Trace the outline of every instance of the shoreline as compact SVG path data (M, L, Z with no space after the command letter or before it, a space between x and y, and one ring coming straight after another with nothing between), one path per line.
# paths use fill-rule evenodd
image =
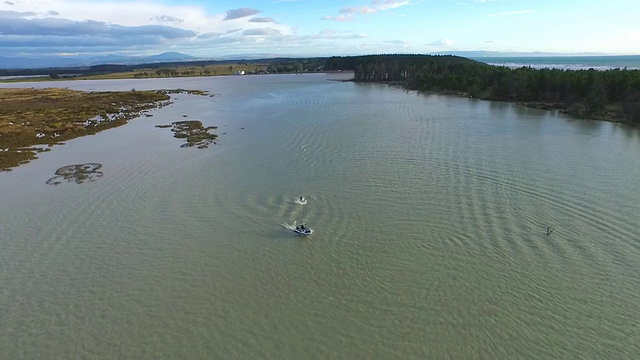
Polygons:
M528 102L491 99L471 96L469 93L444 90L423 90L417 89L407 86L401 82L393 81L384 82L368 81L357 81L354 79L349 79L345 80L335 80L335 81L360 83L369 84L373 83L378 84L383 84L402 87L403 89L417 91L423 93L428 93L461 97L486 101L490 101L514 104L534 109L548 111L555 111L578 120L585 120L604 121L619 124L624 124L629 126L638 127L634 122L619 120L622 116L622 106L618 104L614 104L610 103L605 105L606 109L606 116L580 116L571 111L571 106L555 102L532 101ZM575 109L580 112L581 107Z

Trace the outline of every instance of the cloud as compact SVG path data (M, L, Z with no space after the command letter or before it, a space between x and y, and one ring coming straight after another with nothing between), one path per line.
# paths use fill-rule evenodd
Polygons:
M211 32L207 33L200 34L196 37L199 39L203 39L218 38L225 34L224 33Z
M38 14L30 11L26 12L6 11L0 10L0 19L5 19L20 18L36 16Z
M521 10L519 11L512 11L489 14L489 16L502 16L517 15L522 14L535 12L532 10Z
M46 18L42 19L38 18L31 19L17 18L5 18L0 23L0 33L4 36L12 35L21 36L67 36L71 37L90 36L111 37L116 38L128 36L151 36L169 39L186 38L196 36L195 32L168 26L154 25L134 26L130 27L89 20L80 22L63 19Z
M276 35L280 35L281 31L276 29L270 28L260 28L258 29L251 29L243 31L242 35L249 36L263 36Z
M273 19L268 17L254 17L249 20L249 22L264 23L268 23L277 22Z
M323 20L331 20L341 22L354 21L357 15L361 15L374 14L383 11L385 11L412 4L411 0L373 0L371 6L350 6L344 7L338 10L339 16L326 16L320 19Z
M6 1L4 1L4 4L11 5L9 6L16 4L14 2Z
M358 7L345 7L339 10L338 12L342 14L354 15L357 14L368 14L375 13L377 10L371 7L367 6L362 6Z
M245 17L255 15L262 12L258 10L250 8L240 8L238 9L228 10L224 19L226 21Z
M43 16L30 12L20 12L0 12L0 48L8 53L15 52L38 54L68 52L74 53L104 51L111 52L116 49L121 52L131 48L141 51L145 48L165 45L173 41L180 41L195 38L197 32L168 26L154 25L132 26L124 26L92 20L80 21L47 17L43 18L33 16Z
M448 47L453 45L454 43L454 42L448 39L440 39L431 43L427 44L427 46L446 46Z
M305 37L311 39L344 39L346 40L351 39L358 39L367 38L369 35L358 33L354 34L350 33L339 33L332 29L325 29L319 32L318 36L311 36Z
M176 23L183 23L184 21L185 20L174 17L166 15L161 15L159 16L155 16L150 18L150 20L159 21L157 22Z
M70 42L68 36L52 36L46 37L30 36L3 36L0 40L0 47L26 48L32 51L36 48L55 48L59 51L65 48L81 48L104 47L112 47L117 46L121 47L157 44L162 43L162 39L154 36L145 36L131 37L124 39L109 37L80 37L74 38L74 42Z
M406 0L402 1L394 0L375 0L374 3L375 7L379 10L385 11L388 10L397 8L403 6L410 5L411 1Z
M330 16L326 16L320 19L321 20L331 20L339 22L347 22L354 21L354 18L351 16L347 16L341 15L339 16L334 17Z
M360 52L363 40L369 35L353 31L343 32L330 31L298 33L296 28L262 15L260 10L248 8L227 9L211 13L205 7L190 5L170 5L165 1L132 0L123 11L120 1L60 0L14 1L15 5L10 6L0 0L0 51L4 54L18 54L42 58L64 54L68 56L129 55L140 55L176 51L207 57L234 54L263 52L277 54L316 55ZM386 8L402 2L384 3L368 0L369 8ZM335 13L336 20L347 20L347 13ZM363 16L369 11L362 7L357 16Z
M114 54L139 54L194 50L195 54L223 53L237 44L253 44L266 46L294 33L292 26L277 23L273 18L250 16L261 11L253 9L238 9L209 14L204 7L185 5L165 5L157 1L133 0L124 11L112 1L100 2L76 0L17 1L15 6L3 5L0 0L0 53L44 54L48 52L58 53L95 54L99 52ZM213 45L226 44L224 49ZM303 42L294 44L299 46L308 45ZM224 20L236 17L232 22ZM264 30L265 24L271 29Z

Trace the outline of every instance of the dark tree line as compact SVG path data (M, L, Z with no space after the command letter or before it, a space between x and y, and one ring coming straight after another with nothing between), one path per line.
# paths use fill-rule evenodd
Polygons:
M525 67L515 69L495 66L455 56L403 55L372 55L353 57L334 57L327 59L326 70L354 70L354 81L365 82L385 82L400 83L410 89L458 93L489 100L522 102L541 106L560 108L575 116L612 119L640 124L640 70L615 69L606 71L584 70L537 69Z

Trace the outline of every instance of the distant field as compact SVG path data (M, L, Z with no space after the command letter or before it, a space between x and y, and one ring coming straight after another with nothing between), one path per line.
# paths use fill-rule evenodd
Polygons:
M233 65L216 65L194 66L181 66L157 68L140 69L135 71L110 73L98 75L75 77L71 79L120 79L143 78L189 77L196 76L211 76L232 75L239 71L243 71L246 73L265 71L268 65L245 65L235 64Z
M232 75L239 71L243 71L247 74L254 73L264 73L269 65L265 64L253 64L249 65L239 64L226 65L218 64L213 65L193 66L172 66L168 67L139 69L134 71L120 72L105 72L101 74L74 76L68 76L60 72L58 79L49 76L25 77L10 79L0 79L0 82L35 82L56 80L59 81L85 79L123 79L146 78L188 77L199 76L217 76Z

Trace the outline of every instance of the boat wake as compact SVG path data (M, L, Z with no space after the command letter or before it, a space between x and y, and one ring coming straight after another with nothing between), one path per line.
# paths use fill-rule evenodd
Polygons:
M284 228L291 231L295 231L297 225L295 221L293 222L295 223L291 224L284 223L280 224L280 225Z

